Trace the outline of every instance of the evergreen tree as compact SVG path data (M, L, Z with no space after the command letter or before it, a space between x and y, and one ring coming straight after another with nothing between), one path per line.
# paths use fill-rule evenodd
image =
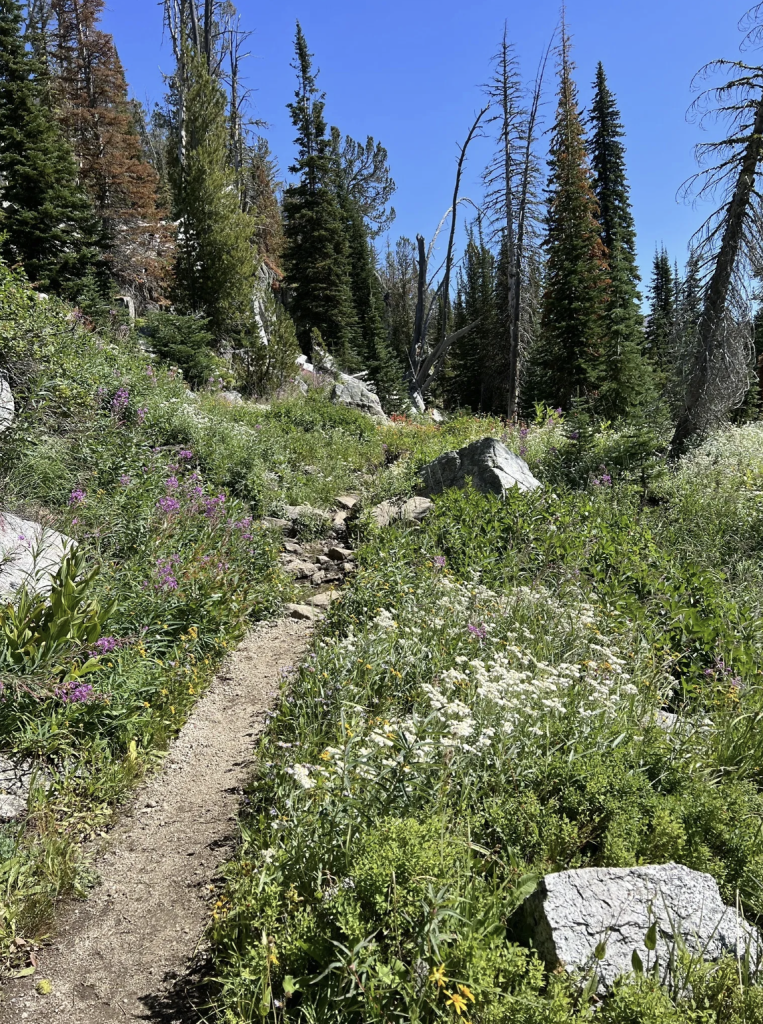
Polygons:
M608 416L625 416L654 393L651 367L642 356L643 326L638 288L639 280L635 248L635 229L625 168L624 132L615 98L608 86L603 66L599 63L594 87L595 91L590 120L592 130L589 143L594 181L594 192L598 201L602 243L606 249L609 272L607 307L604 321L601 351L590 367L592 388L599 394L599 411Z
M60 123L76 157L81 180L92 201L108 244L108 265L120 288L143 300L156 300L166 286L171 252L171 236L158 203L159 177L144 155L134 107L128 100L126 78L111 36L97 28L106 0L52 0L51 7L56 23L51 38L55 41L50 64L54 71L53 89Z
M345 193L343 205L347 219L347 233L351 290L358 331L359 351L363 365L368 371L376 386L383 405L390 408L400 403L406 393L403 369L390 347L384 323L384 300L376 269L376 256L369 239L362 212L355 202Z
M655 253L651 280L648 293L649 307L645 331L646 348L653 363L660 369L663 374L667 374L671 361L671 350L676 322L676 281L668 254L664 248Z
M184 143L182 164L179 158L180 146L172 146L171 180L173 187L176 218L180 221L175 272L177 302L183 310L206 317L217 340L233 336L250 328L253 315L253 298L257 259L251 241L254 229L251 218L241 211L235 175L228 162L228 134L226 120L226 97L217 80L209 73L203 55L186 43L184 66L187 87L184 99ZM174 127L176 133L181 129L176 121Z
M526 400L539 401L569 409L576 397L585 395L591 389L590 368L599 355L605 323L608 283L605 248L600 236L599 212L586 150L583 126L569 53L569 40L564 27L559 55L559 99L550 147L545 250L547 254L546 280L540 337L533 350L532 394L526 394Z
M589 146L594 182L594 192L598 201L602 243L610 253L617 244L623 248L622 260L636 291L639 280L635 247L635 227L630 204L630 195L625 166L624 132L615 97L608 87L603 65L599 62L594 87L594 98L590 115L591 132Z
M454 309L454 329L458 330L476 321L477 327L454 343L451 353L446 393L453 404L467 406L475 412L503 411L504 404L501 383L506 377L501 372L507 354L499 339L496 279L496 259L482 238L481 224L478 223L476 237L474 229L470 231L458 282L457 300Z
M389 345L399 364L407 368L411 341L414 331L417 283L416 244L408 237L401 237L396 241L394 249L388 244L381 275L384 294L385 324Z
M325 96L318 90L305 37L298 22L295 42L298 85L294 102L288 105L297 136L298 156L290 170L299 180L287 188L284 197L285 235L284 265L291 292L289 305L303 349L309 350L311 330L317 329L331 351L347 364L357 358L358 328L349 283L350 273L347 242L336 190L336 181L324 114Z
M20 262L29 277L39 288L74 297L86 276L101 265L95 221L87 197L79 183L74 159L45 101L44 69L31 50L27 49L22 33L22 14L18 0L0 0L0 203L0 254L9 263Z

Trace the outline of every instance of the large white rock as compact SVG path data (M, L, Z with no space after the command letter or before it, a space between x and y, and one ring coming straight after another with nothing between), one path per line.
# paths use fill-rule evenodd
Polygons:
M0 434L8 429L13 423L15 416L15 405L13 395L10 387L6 379L0 376Z
M336 404L343 405L360 411L381 422L387 423L388 419L382 408L379 398L362 381L344 374L340 374L333 388L332 395L332 401Z
M749 947L754 964L763 950L759 932L722 902L717 884L711 876L674 863L627 868L587 868L546 875L518 913L520 927L551 971L561 966L572 974L595 968L600 980L600 988L609 988L617 977L632 972L634 950L647 970L658 958L660 978L667 980L676 937L680 937L692 953L708 961L717 961L725 952L742 958ZM653 922L657 924L656 949L650 953L644 941ZM604 955L600 960L596 955L597 946Z
M447 452L420 470L420 482L419 493L430 497L450 488L463 488L469 478L477 491L505 497L506 491L515 486L521 491L531 491L542 486L530 471L526 463L499 441L491 437L485 437L457 451Z
M66 554L75 545L71 539L56 531L7 513L0 513L0 599L13 598L24 584L38 593L48 593L52 586L52 578L58 570Z

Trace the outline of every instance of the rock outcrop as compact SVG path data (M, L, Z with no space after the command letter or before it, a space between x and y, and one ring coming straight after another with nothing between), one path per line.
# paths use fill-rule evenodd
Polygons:
M53 577L60 567L66 554L75 545L71 539L38 523L31 522L7 513L0 513L0 600L12 598L24 584L39 593L50 592Z
M433 507L433 503L429 499L422 497L415 497L405 501L401 499L384 501L375 507L371 512L371 518L378 527L385 527L396 521L415 523L421 522Z
M344 374L339 374L332 391L332 401L336 404L355 409L368 415L380 422L387 423L388 419L382 408L379 398L360 380Z
M419 493L428 497L439 494L450 487L463 488L470 478L475 489L483 493L493 493L503 498L510 488L516 486L521 491L531 491L542 486L530 471L526 463L499 441L489 436L474 442L460 450L447 452L420 470L419 475L420 480Z
M15 405L13 395L10 386L5 378L0 375L0 433L2 433L12 425L15 417Z
M609 989L616 978L634 970L634 950L645 969L651 969L657 959L661 978L666 980L677 937L693 954L714 962L726 952L741 958L749 948L754 964L763 950L759 933L732 909L723 905L716 881L711 876L674 863L629 868L590 868L565 871L544 876L536 892L525 902L516 915L517 926L542 957L550 971L563 966L571 974L594 968L600 980L600 988ZM647 941L647 935L654 924L654 934ZM654 951L646 947L654 938Z

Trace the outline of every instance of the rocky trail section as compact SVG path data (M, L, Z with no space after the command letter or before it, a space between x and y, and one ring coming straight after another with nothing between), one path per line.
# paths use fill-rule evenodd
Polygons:
M249 776L254 743L278 694L282 673L300 660L310 639L310 622L286 619L259 624L223 667L189 719L167 757L163 770L141 787L132 806L110 836L108 846L95 864L102 881L87 901L70 907L62 920L54 945L40 953L36 975L11 983L0 1006L0 1021L6 1024L109 1024L113 1021L148 1021L177 1024L199 1019L193 1012L193 988L184 982L203 937L219 867L230 856L235 838L235 818L241 791ZM41 996L35 989L41 978L51 981L51 993Z

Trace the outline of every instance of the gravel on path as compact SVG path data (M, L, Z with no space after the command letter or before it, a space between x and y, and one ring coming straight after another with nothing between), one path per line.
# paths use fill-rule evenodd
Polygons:
M236 832L235 820L241 791L251 771L254 744L277 697L282 670L298 664L308 644L312 627L310 622L287 619L259 624L227 661L185 725L167 757L162 771L141 787L134 803L111 834L107 850L95 864L102 881L86 901L71 905L63 915L53 946L41 952L36 976L10 983L0 1006L2 1024L106 1024L115 1021L143 1021L181 1024L200 1019L192 1009L194 992L188 977L208 922L213 882L220 866L232 853ZM42 978L52 982L51 995L37 995L35 985Z

